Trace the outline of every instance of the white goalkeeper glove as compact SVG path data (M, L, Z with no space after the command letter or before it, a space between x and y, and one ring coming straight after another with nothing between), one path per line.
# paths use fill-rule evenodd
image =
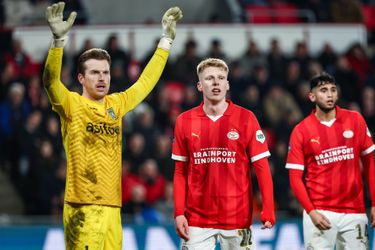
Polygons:
M167 10L164 14L162 18L162 26L163 30L162 37L158 45L159 48L164 48L162 49L170 50L173 41L176 35L176 22L182 18L183 17L182 12L179 7L172 7Z
M48 22L50 28L53 34L53 40L51 48L52 47L64 47L67 41L68 36L67 35L73 24L77 15L75 11L71 12L67 20L63 22L63 13L65 5L65 3L63 2L59 2L57 3L52 5L46 8L46 18Z

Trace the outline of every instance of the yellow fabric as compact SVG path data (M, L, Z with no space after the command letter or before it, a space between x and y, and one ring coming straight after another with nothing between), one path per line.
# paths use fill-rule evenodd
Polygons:
M102 103L95 102L81 96L77 93L69 91L60 80L60 76L63 52L63 48L50 48L43 77L43 82L53 108L60 116L62 137L67 160L67 175L65 195L65 201L72 203L89 204L99 204L115 206L121 206L121 171L122 117L137 106L150 92L158 81L165 66L168 56L168 52L162 49L158 49L135 84L123 92L107 95Z
M64 206L64 212L63 217L65 242L67 250L79 249L106 250L118 250L122 249L122 230L120 210L120 207L115 207L100 205L73 205L66 203Z

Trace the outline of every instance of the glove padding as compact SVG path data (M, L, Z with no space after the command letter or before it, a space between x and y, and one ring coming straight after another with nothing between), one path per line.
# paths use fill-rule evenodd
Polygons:
M48 22L50 28L53 34L54 40L54 44L57 45L61 45L63 46L58 46L56 47L60 47L64 46L67 39L67 34L71 28L74 22L77 15L75 11L71 12L67 20L63 22L63 13L65 5L65 3L63 2L59 2L57 3L52 5L46 8L46 18Z
M164 14L162 18L162 27L163 29L162 38L159 43L158 47L163 48L167 50L169 50L176 35L176 25L177 21L181 19L183 17L182 12L179 7L170 7Z

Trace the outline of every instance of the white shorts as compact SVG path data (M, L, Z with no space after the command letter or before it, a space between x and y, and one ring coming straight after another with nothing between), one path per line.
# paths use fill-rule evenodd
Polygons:
M236 229L230 230L207 228L193 227L189 227L189 241L182 241L182 250L214 250L217 243L220 242L220 250L253 250L253 246L252 233L251 228L247 229Z
M313 224L309 215L304 210L303 217L303 229L305 250L332 250L336 245L336 250L364 250L369 249L368 230L368 219L366 214L340 213L324 210L316 210L328 218L331 224L331 228L328 230L320 230Z

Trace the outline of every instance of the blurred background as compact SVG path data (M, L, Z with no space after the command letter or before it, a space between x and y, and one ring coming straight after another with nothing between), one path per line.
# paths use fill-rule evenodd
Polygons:
M124 117L123 134L123 198L124 249L177 249L179 240L174 232L173 219L173 162L170 158L174 121L180 113L201 103L201 96L196 89L196 65L205 57L223 58L229 65L230 99L255 113L266 135L271 153L270 162L274 183L278 223L274 229L265 231L259 229L259 214L261 210L261 197L254 177L254 236L257 249L303 249L301 222L302 208L291 192L285 162L290 132L294 125L311 112L312 106L307 98L311 76L322 70L334 75L340 87L340 106L361 112L374 135L375 128L375 0L309 0L305 1L257 0L154 0L150 1L142 0L66 0L66 12L77 11L78 16L65 50L62 74L62 80L70 90L81 92L81 87L76 78L76 62L80 52L93 47L106 48L112 57L112 77L111 92L123 91L135 82L154 51L161 34L160 17L169 6L181 6L184 17L177 29L177 34L167 66L156 88L141 105ZM46 0L0 0L0 249L64 249L62 225L62 213L66 168L60 133L59 117L52 110L41 82L41 75L46 54L51 42L51 35L44 18L45 8L56 1ZM371 250L374 233L370 230ZM367 193L366 204L370 206Z

